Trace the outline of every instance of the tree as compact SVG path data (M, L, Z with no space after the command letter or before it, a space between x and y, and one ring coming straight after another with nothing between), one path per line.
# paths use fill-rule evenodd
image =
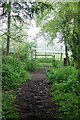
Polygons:
M10 29L11 19L11 2L9 2L7 10L8 11L8 15L7 28L7 35L8 33L7 38L7 44L6 49L7 49L6 53L8 56L9 52L10 40L10 35L9 37L10 33Z
M13 18L15 22L17 20L21 22L25 23L26 19L32 19L34 16L34 14L38 14L40 11L42 13L47 7L48 9L50 5L51 8L51 5L45 3L39 2L12 2L6 3L8 2L3 2L1 6L2 6L3 10L3 12L1 16L0 17L2 16L3 19L3 15L5 17L7 17L7 25L8 23L7 32L7 46L6 44L7 47L6 54L9 54L10 38L11 38L10 29L11 19Z
M80 16L79 18L80 12L80 2L58 2L60 3L53 2L53 10L52 8L51 12L46 11L41 15L40 13L40 18L39 16L36 20L38 24L39 23L42 28L43 31L45 31L51 36L52 40L53 41L55 37L57 32L60 32L63 38L65 43L69 45L73 55L73 57L76 63L76 67L78 70L78 78L80 78L80 31L79 33L80 27ZM66 57L67 55L67 45L66 47Z
M25 17L26 17L30 16L31 18L31 13L29 13L30 9L28 5L29 4L24 3L21 4L21 3L16 2L12 3L10 2L8 3L4 2L3 4L2 2L3 12L1 16L0 16L3 20L3 17L7 18L7 32L4 33L8 36L7 37L6 52L7 56L9 54L10 46L10 42L11 40L9 39L14 39L14 40L17 38L13 38L11 35L11 20L13 19L15 22L18 21L22 24L22 22L24 22L22 18ZM15 24L15 25L17 28L18 29L20 28ZM22 14L23 16L20 15L20 13L24 13ZM23 4L26 6L24 7L23 8Z
M62 36L65 43L69 45L71 50L73 54L73 56L77 64L77 61L79 57L79 44L76 43L80 43L79 36L78 25L80 24L78 24L80 20L79 19L79 10L80 12L79 8L80 2L67 2L61 3L63 2L57 3L54 2L53 7L54 8L51 12L51 13L47 11L48 12L44 12L44 15L40 16L40 18L38 18L39 25L41 22L42 24L41 23L42 27L42 30L44 30L49 33L50 37L51 35L52 41L55 37L57 32L60 32ZM67 45L66 47L66 57L67 55ZM78 51L78 55L77 53Z

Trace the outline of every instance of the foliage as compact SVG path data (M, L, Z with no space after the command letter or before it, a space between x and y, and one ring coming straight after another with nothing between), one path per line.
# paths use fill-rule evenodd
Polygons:
M55 96L57 97L54 97L54 100L58 101L60 105L60 109L59 110L61 113L61 117L66 118L67 118L67 115L69 119L72 118L79 118L79 110L78 105L79 107L78 100L79 98L75 95L72 94L74 93L61 93ZM61 96L60 97L60 95L61 95Z
M54 59L52 61L52 67L55 68L59 68L63 66L63 61L59 60L61 61Z
M57 102L58 102L59 106L60 104L60 109L59 109L62 116L62 117L67 118L68 115L68 118L78 118L79 116L79 107L78 109L79 105L79 101L78 103L79 97L78 98L79 92L79 81L73 78L72 78L68 81L59 83L55 82L54 83L52 87L52 92L53 100Z
M14 94L15 89L17 89L19 87L25 82L31 79L31 77L28 71L28 70L32 70L35 69L36 65L38 64L37 61L31 61L30 48L30 44L26 43L28 44L24 45L22 44L17 50L15 54L7 55L9 56L4 55L2 59L3 62L2 67L2 76L3 82L2 80L3 85L2 83L3 91L3 120L10 119L18 119L19 115L19 113L17 111L15 104L16 94Z
M23 45L18 48L15 54L18 59L23 62L24 62L25 66L25 69L29 71L33 71L38 65L37 60L34 60L32 55L31 50L34 44L32 46L32 43L27 43Z
M40 67L39 61L37 59L33 59L31 62L30 71L33 71L39 69Z
M43 2L39 2L35 1L37 2L33 2L27 1L29 2L22 2L24 3L19 2L15 2L11 3L11 11L15 14L12 14L12 18L13 16L14 20L17 20L22 21L22 17L24 17L28 19L31 18L31 20L36 12L37 16L39 13L43 13L44 10L47 9L49 10L53 8L52 7L50 3ZM2 9L3 7L3 11L2 15L0 15L1 16L6 16L6 15L10 10L10 6L9 5L10 1L9 3L3 2L1 5ZM19 14L20 13L22 14Z
M30 59L30 44L26 43L27 44L24 44L18 47L18 48L15 54L18 59L23 62L26 63L27 68L26 69L27 71Z
M15 107L14 102L16 98L16 95L11 92L3 91L3 95L2 93L3 97L2 106L2 118L3 120L10 119L14 119L18 120L19 118L19 113L17 112L17 108Z
M46 73L48 78L51 83L54 83L54 81L61 82L68 81L72 76L72 78L76 78L77 76L77 71L74 67L70 66L68 66L66 67L56 68L50 71L46 71L48 72Z
M79 107L78 109L79 104L78 99L79 101L79 81L77 77L78 73L78 72L75 68L71 66L67 66L67 67L58 68L54 68L53 70L47 72L47 76L49 81L52 85L51 92L53 101L56 101L60 106L59 110L60 112L60 117L65 118L67 118L67 115L69 119L72 118L79 118Z
M37 58L37 64L38 62L37 67L38 69L44 66L48 66L46 67L52 66L52 59L50 58Z
M2 31L3 34L1 35L2 43L2 49L3 53L6 53L6 46L7 40L7 36L11 37L10 38L10 44L9 45L10 53L15 53L19 46L20 46L25 43L26 45L25 40L27 36L26 30L24 29L25 25L23 23L23 25L18 22L14 22L12 18L11 20L11 21L10 25L11 23L10 28L10 34L8 35L8 34L7 31L3 33ZM5 25L6 27L6 24ZM17 24L17 25L16 26L16 24ZM15 31L16 31L16 32L15 33Z
M16 88L26 81L27 80L31 79L30 78L30 77L29 73L25 70L25 64L14 57L8 56L4 57L3 58L3 62L2 69L3 69L2 73L3 85L3 89L6 89L4 90L9 89Z
M57 32L59 32L60 33L62 38L61 39L60 41L65 41L63 42L67 45L68 44L70 48L71 52L72 50L73 57L76 62L77 67L79 70L80 71L80 64L79 62L80 56L79 52L80 54L80 47L79 47L80 45L77 43L80 43L80 39L79 38L80 34L79 29L80 27L78 27L80 23L80 16L79 18L80 10L80 2L59 2L57 3L53 2L53 4L52 4L54 9L51 10L51 12L43 12L45 13L41 16L37 18L36 17L36 22L37 20L39 25L40 23L40 27L41 25L43 31L47 32L51 37L52 38L51 41L53 41L56 36ZM79 72L78 76L80 77L80 72Z

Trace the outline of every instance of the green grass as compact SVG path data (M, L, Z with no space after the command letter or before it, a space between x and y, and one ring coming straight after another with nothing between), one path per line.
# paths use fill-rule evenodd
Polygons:
M55 68L60 67L63 65L63 61L55 60L55 61L51 58L37 58L39 59L35 59L35 60L37 63L35 67L36 68L40 68L44 66L47 66L50 67L48 66L53 67L57 67ZM34 63L34 62L33 61L33 63Z
M40 67L47 66L52 66L52 63L41 63L40 61L39 65Z
M44 58L43 57L36 59L40 62L45 63L52 63L52 58Z
M45 66L48 67L52 67L52 59L50 58L38 58L37 61L38 59L38 63L40 68Z

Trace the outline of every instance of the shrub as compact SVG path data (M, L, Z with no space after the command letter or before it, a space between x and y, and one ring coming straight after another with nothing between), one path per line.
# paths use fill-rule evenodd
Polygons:
M3 57L2 73L2 80L3 78L2 85L3 89L7 90L10 89L18 87L20 85L25 82L25 81L30 79L30 75L29 74L25 69L25 64L14 57L8 56L7 57Z
M54 81L60 82L64 81L62 82L69 80L70 77L76 78L77 76L77 71L74 67L70 66L65 67L57 68L56 68L50 71L46 71L48 72L46 73L49 81L50 83L54 83Z
M14 119L19 120L19 112L18 114L17 109L14 103L16 98L16 95L8 91L7 93L7 91L3 91L3 95L2 108L2 118L3 120L10 119Z
M52 67L55 68L59 68L63 66L63 62L60 60L54 60L53 58L52 63Z
M26 43L26 45L20 46L16 52L16 54L15 54L19 61L23 62L24 64L25 70L29 71L33 71L38 65L37 61L35 60L33 60L33 55L31 53L31 49L32 47L30 43Z
M67 118L68 115L68 118L78 118L79 116L79 107L78 109L79 105L79 101L78 103L79 98L77 94L75 93L76 89L76 85L74 88L72 83L72 86L68 86L70 85L67 83L60 82L62 83L54 83L52 88L52 92L53 100L57 102L58 102L58 103L60 106L59 110L61 114L62 117ZM78 93L80 92L78 91L77 91Z
M62 95L62 99L60 101L60 111L62 115L62 117L67 118L68 116L68 120L70 118L79 118L79 111L78 104L79 106L78 102L78 98L75 94L74 96L73 93L67 93Z
M40 66L40 65L38 61L39 60L33 59L31 63L31 67L30 70L32 71L37 69L38 68L39 70Z
M50 83L52 83L51 93L52 95L52 100L57 102L60 106L59 110L60 112L60 117L65 118L63 119L78 118L79 120L79 93L80 95L79 90L79 81L77 77L78 73L78 71L76 70L77 69L71 66L67 66L67 67L56 68L50 71L46 71L48 72L46 73Z
M27 45L23 45L19 47L15 54L19 61L23 62L25 65L26 66L24 66L26 70L30 70L29 69L31 65L30 54L30 44L28 43L25 44Z

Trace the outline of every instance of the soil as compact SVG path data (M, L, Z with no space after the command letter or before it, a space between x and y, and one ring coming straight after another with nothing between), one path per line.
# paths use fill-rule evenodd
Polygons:
M49 84L47 79L46 76L45 71L46 73L47 68L43 67L45 68L43 68L39 70L37 70L31 73L32 77L32 79L25 84L19 89L16 102L18 107L18 111L20 112L20 120L42 120L43 117L45 120L49 119L48 120L54 119L53 120L56 118L58 118L58 112L59 106L56 104L58 103L52 102L52 97L50 92L51 88L51 85Z

